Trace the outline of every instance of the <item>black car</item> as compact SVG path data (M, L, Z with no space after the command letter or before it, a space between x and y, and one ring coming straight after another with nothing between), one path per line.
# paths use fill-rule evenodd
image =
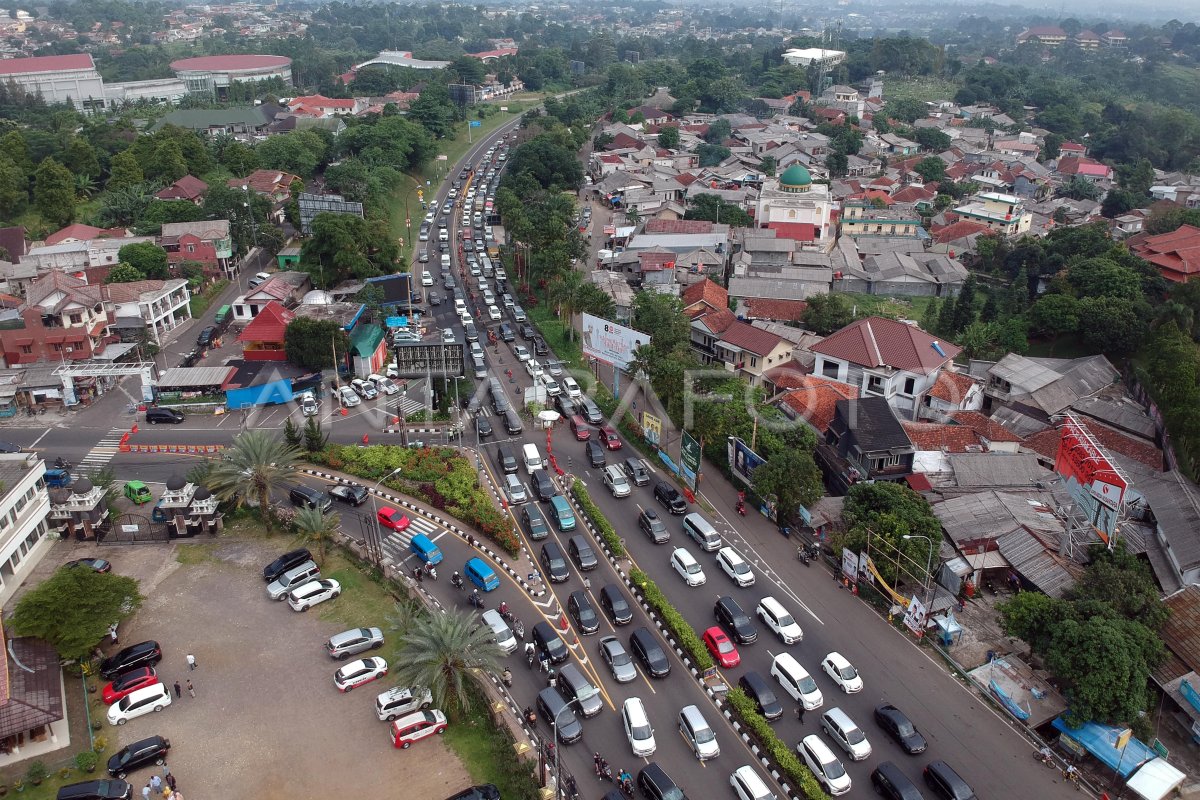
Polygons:
M591 466L597 468L605 466L606 462L606 454L605 449L602 444L594 439L589 439L585 445L585 449L587 457Z
M207 348L211 346L216 336L216 328L213 326L208 326L201 331L197 338L197 345L202 348Z
M654 497L658 501L674 515L682 515L686 513L687 508L687 504L678 490L668 482L661 480L656 483L654 490Z
M630 641L630 649L634 655L641 663L645 671L654 678L663 678L669 675L671 666L664 649L652 633L645 627L640 627L633 632Z
M541 501L548 502L550 498L558 494L557 490L548 472L543 469L533 470L532 477L535 492Z
M596 569L599 563L594 551L586 537L582 535L574 535L568 541L567 549L569 554L581 572L589 571Z
M522 323L519 328L519 333L522 338L530 342L536 335L536 332L532 325L528 323Z
M758 634L756 627L734 599L728 596L722 596L716 602L714 609L714 615L719 625L733 636L738 644L751 644L757 640Z
M532 630L532 638L539 655L556 664L565 661L569 656L569 650L563 641L549 623L543 621L536 624Z
M124 778L129 772L151 763L158 765L164 764L171 745L169 740L160 736L153 736L130 744L111 756L107 763L107 770L110 775L117 778Z
M877 723L907 754L912 755L924 752L927 746L926 741L905 714L891 704L879 705L874 710L874 716Z
M449 800L500 800L501 796L497 787L492 784L485 784L470 787L446 799Z
M452 277L446 277L443 281L443 288L448 291L455 290L456 284Z
M977 796L969 785L944 761L938 760L930 763L923 769L923 776L927 785L933 790L936 795L944 800L977 800Z
M643 796L652 800L687 800L686 796L673 780L662 769L656 762L651 762L638 773L637 780L637 785Z
M576 405L564 392L555 397L555 404L563 418L568 420L577 413Z
M431 306L439 306L442 301L441 295L436 292L430 292L428 295L428 299Z
M584 591L575 591L569 595L567 603L567 611L575 621L580 633L586 635L596 633L599 629L599 617L590 599Z
M541 356L549 354L549 348L544 338L540 336L535 336L533 339L533 347L536 355Z
M742 676L739 681L740 688L757 704L762 715L768 720L779 719L783 714L783 707L769 683L756 671L749 671Z
M498 327L498 335L501 340L507 342L512 342L515 340L515 336L510 325L507 323L501 323Z
M82 558L67 562L63 565L63 569L85 567L99 573L106 573L111 571L112 566L110 562L104 559L94 558Z
M332 487L329 491L329 495L335 499L349 504L355 506L359 506L366 502L369 498L369 493L366 487L356 484L343 484Z
M488 418L484 416L476 416L475 420L475 424L478 436L481 438L487 438L493 434L493 429Z
M103 660L100 665L100 674L105 680L110 680L121 673L140 666L150 666L161 660L162 656L161 648L156 641L149 640L125 648Z
M565 554L560 546L555 541L548 541L541 547L540 559L542 566L551 582L558 583L567 581L571 577Z
M670 534L666 526L659 517L656 511L652 509L643 509L638 518L638 525L654 544L660 544L667 543L670 538Z
M640 458L632 457L625 459L622 465L626 475L635 486L639 486L648 485L650 478L644 463Z
M310 551L304 547L285 553L265 567L262 572L264 580L269 583L274 581L290 569L312 559Z
M905 774L893 762L882 762L871 774L871 782L877 794L881 795L887 800L923 800L923 796L917 788Z
M614 625L624 625L632 622L632 611L620 588L614 583L609 583L600 589L599 600L601 606L611 619Z

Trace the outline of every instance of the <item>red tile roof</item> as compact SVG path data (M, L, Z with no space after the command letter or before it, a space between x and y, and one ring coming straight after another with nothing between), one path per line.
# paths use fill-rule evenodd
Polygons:
M901 424L909 438L919 451L943 451L951 453L960 453L977 451L981 448L986 450L986 445L978 434L973 430L964 426L934 423L920 423L901 420Z
M1023 441L1021 437L1005 428L1001 424L981 413L973 411L959 411L950 413L948 417L957 424L971 429L993 442L1019 443Z
M892 195L892 200L897 203L914 203L931 200L936 196L936 192L928 188L912 186L907 186Z
M258 342L283 343L287 326L295 317L294 313L286 309L277 302L272 301L263 307L250 323L246 326L238 337L238 342Z
M759 356L767 356L784 340L779 336L741 321L736 321L721 335L721 342Z
M675 181L683 186L689 186L694 182L699 179L699 176L689 173L682 173L674 177Z
M1096 421L1077 415L1076 417L1098 444L1111 451L1139 462L1157 471L1163 471L1163 459L1161 451L1151 443L1127 435L1106 426ZM1024 441L1024 445L1050 460L1055 459L1061 437L1061 430L1054 428L1049 428L1027 437Z
M781 401L795 411L819 432L824 433L835 416L837 401L857 399L859 395L858 388L817 376L806 376L799 381L800 387L782 396Z
M737 319L735 314L727 308L720 309L698 315L694 319L702 321L705 326L715 334L720 335L732 325Z
M129 234L128 229L121 228L104 229L80 223L73 223L47 236L45 240L45 245L55 245L70 239L85 241L100 238L126 238Z
M762 319L783 322L800 322L807 306L805 301L773 299L748 298L745 302L746 310L745 317L753 319Z
M330 98L317 93L316 95L295 97L289 104L290 107L301 106L311 106L321 108L332 108L343 109L349 111L355 107L356 102L353 98L343 99Z
M1160 273L1169 280L1176 282L1183 282L1200 273L1200 228L1189 225L1184 225L1175 231L1158 235L1140 235L1130 238L1127 243L1132 252L1159 268Z
M812 352L868 367L881 367L885 366L920 374L929 374L949 362L961 352L961 348L951 343L937 339L919 328L889 319L874 316L858 320L831 335L811 348ZM934 348L935 343L941 352Z
M943 370L939 374L934 384L928 391L929 396L950 404L958 404L964 399L969 391L978 384L971 376L948 370Z
M703 305L715 310L728 308L728 291L708 278L704 279L685 288L682 293L682 305L685 312L692 316L704 311Z
M269 55L225 55L203 56L178 60L171 63L170 68L174 71L211 71L215 72L252 70L283 67L291 64L291 59L283 56Z
M191 175L186 175L155 194L155 198L166 200L186 200L190 201L200 197L207 191L208 187L206 183L200 179Z
M932 239L939 244L944 244L978 234L985 234L990 229L985 225L969 220L960 220L949 225L937 229L932 232Z
M645 223L644 229L645 233L684 234L695 234L710 233L713 228L713 222L706 220L693 220L681 219L677 220L665 219L651 219Z
M797 223L769 222L767 228L775 230L777 239L789 239L802 242L810 242L816 240L815 225L811 223Z
M94 69L94 63L91 55L87 53L52 56L44 56L8 59L0 59L0 75L9 75L67 70Z
M640 267L643 272L648 271L661 271L665 269L673 269L675 265L677 256L672 252L666 252L649 250L638 253Z

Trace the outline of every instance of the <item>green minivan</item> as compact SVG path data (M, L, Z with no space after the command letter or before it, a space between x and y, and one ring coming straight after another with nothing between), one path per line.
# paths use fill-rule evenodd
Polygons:
M565 532L575 529L576 525L576 520L570 505L566 498L561 495L556 495L550 498L550 515L554 520L559 530Z
M133 480L125 483L123 495L137 505L141 505L151 501L153 498L151 493L147 486L141 481L137 480Z

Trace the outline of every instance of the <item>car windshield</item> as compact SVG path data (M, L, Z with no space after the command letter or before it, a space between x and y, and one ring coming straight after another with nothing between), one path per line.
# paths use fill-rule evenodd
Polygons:
M580 606L578 612L580 620L585 623L590 623L596 621L596 616L593 610L590 606Z
M662 796L662 800L685 800L685 797L681 789L677 787L670 787Z
M656 518L649 520L649 525L651 529L656 532L660 531L665 530L665 524L661 521Z
M857 677L857 673L852 666L847 665L839 670L839 674L843 680L849 681L854 679Z
M799 681L799 688L802 694L808 694L816 691L817 687L815 681L811 676L807 676Z
M845 776L845 769L839 760L835 759L831 761L821 764L822 771L828 779L835 780Z
M746 628L750 627L750 621L748 617L744 615L735 615L732 619L732 623L735 628Z
M893 717L896 727L897 733L901 736L910 736L915 733L915 729L911 722L906 719L900 720Z
M713 730L707 727L703 727L695 731L695 742L702 744L715 740L715 734Z
M747 563L743 562L735 562L733 565L733 569L736 574L744 574L750 572L750 569Z
M847 740L852 745L865 741L865 735L861 729L854 728L847 732Z
M701 572L701 568L699 564L694 562L685 566L685 568L688 574L697 574Z
M617 666L625 665L631 663L631 658L628 652L622 650L612 655L611 658L612 663Z
M794 618L789 614L785 614L779 617L778 623L781 628L789 627L795 624Z
M577 691L576 694L577 699L581 701L584 700L589 699L599 693L598 688L589 684L588 684Z
M720 653L725 654L736 651L733 645L728 639L717 641L718 650Z
M639 740L644 740L649 739L652 735L652 728L648 725L639 725L635 726L631 726L631 734L634 739Z

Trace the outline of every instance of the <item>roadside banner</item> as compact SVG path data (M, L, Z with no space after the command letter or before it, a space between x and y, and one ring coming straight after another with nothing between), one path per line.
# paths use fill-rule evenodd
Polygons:
M661 440L662 422L660 418L643 411L642 414L642 427L643 435L646 441L658 447Z
M680 455L680 465L684 481L693 492L696 490L698 473L700 469L701 449L697 440L684 431L682 435Z

